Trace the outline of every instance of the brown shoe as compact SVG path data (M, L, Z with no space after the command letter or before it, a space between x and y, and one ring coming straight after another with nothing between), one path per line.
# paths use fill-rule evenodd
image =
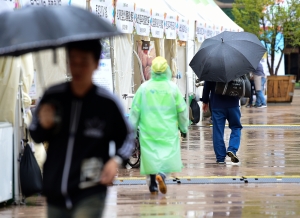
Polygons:
M165 183L165 180L166 176L164 174L160 173L156 175L156 181L158 182L159 190L162 194L166 194L167 192L167 187Z

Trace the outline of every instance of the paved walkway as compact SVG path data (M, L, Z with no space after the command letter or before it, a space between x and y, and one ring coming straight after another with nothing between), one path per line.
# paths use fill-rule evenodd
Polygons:
M269 104L267 108L262 109L242 107L242 122L244 126L241 145L238 155L241 161L240 165L233 165L228 158L225 166L215 164L215 157L212 146L212 130L205 121L196 126L191 127L189 139L182 141L182 156L184 167L182 172L172 176L180 178L221 178L234 178L251 177L261 179L266 177L278 179L278 183L270 184L256 183L228 184L176 184L168 186L168 194L164 196L160 194L155 196L149 195L146 185L123 185L110 187L108 196L106 212L104 217L108 218L115 217L300 217L300 183L284 183L286 177L300 178L300 90L296 90L293 102L289 104ZM46 208L44 198L29 198L27 206L0 208L0 217L6 218L15 217L46 217L45 212ZM120 169L116 181L132 179L143 180L137 169ZM228 140L230 133L230 129L226 128L224 139Z

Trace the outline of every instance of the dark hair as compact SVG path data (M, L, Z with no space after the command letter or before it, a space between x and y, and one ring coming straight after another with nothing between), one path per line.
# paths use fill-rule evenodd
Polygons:
M100 40L84 40L86 41L81 41L71 42L66 45L68 51L69 53L71 49L76 49L87 52L91 52L93 54L95 61L99 61L101 53L101 47Z

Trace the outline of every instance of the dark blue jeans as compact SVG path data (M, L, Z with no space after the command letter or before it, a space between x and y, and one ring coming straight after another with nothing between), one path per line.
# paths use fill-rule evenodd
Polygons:
M212 109L213 113L213 145L216 156L217 162L221 162L225 161L226 155L228 151L232 151L235 155L238 150L240 145L241 132L242 126L240 121L241 115L239 107L233 107L235 108L230 108ZM226 121L228 119L229 127L231 129L231 133L228 148L226 152L226 148L224 140L224 132Z

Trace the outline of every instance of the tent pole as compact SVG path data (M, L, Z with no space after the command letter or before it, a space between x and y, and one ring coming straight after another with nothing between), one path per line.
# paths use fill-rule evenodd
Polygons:
M112 72L113 86L113 92L116 93L116 82L115 67L115 61L114 46L114 38L112 37L109 38L110 47L111 65Z
M135 93L135 89L134 78L134 55L135 57L134 50L134 35L132 32L131 36L132 48L132 57L131 61L132 73L132 94Z
M86 8L89 12L90 10L90 0L86 0Z

